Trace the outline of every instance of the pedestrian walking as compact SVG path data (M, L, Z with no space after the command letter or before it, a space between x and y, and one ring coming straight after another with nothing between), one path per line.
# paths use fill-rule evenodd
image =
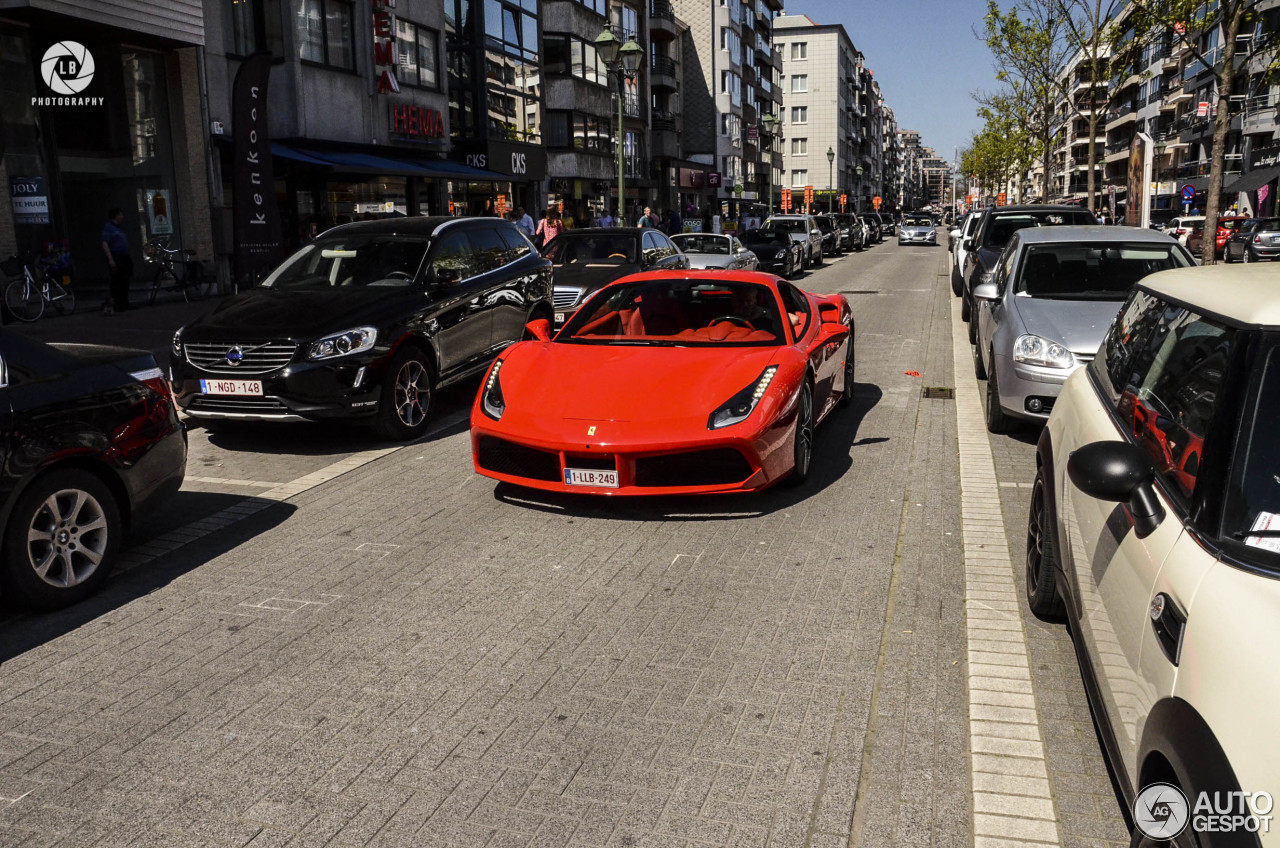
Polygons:
M538 247L542 247L564 231L565 226L558 209L551 207L539 224L536 232L534 242Z
M615 222L614 218L606 208L598 218L597 225L601 227L610 227L614 226Z
M683 221L677 207L672 207L667 214L665 232L669 235L681 234L683 227Z
M515 211L516 215L516 225L527 237L532 238L535 233L535 225L531 216L529 216L523 206L518 206Z
M638 228L658 228L658 222L651 207L646 206L637 224Z
M124 217L122 208L113 206L108 213L108 219L103 228L102 235L102 245L110 272L110 298L103 309L109 314L113 311L129 310L129 286L133 270L133 262L129 252L129 244L127 236L121 227Z

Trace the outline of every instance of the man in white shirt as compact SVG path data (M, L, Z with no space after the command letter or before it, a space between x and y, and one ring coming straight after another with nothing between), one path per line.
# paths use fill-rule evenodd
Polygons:
M526 236L532 239L535 231L535 226L532 218L527 213L523 206L518 206L516 210L517 226Z

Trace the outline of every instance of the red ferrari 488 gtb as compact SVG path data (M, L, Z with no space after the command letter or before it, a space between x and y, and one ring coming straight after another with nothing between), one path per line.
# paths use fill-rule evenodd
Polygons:
M797 484L806 478L812 461L815 428L838 403L849 399L854 377L854 318L843 296L813 296L771 275L747 272L674 271L633 274L604 287L587 300L552 340L548 321L533 321L528 327L535 339L511 345L491 367L474 403L470 420L474 462L479 474L531 488L599 494L649 495L760 490L785 479Z

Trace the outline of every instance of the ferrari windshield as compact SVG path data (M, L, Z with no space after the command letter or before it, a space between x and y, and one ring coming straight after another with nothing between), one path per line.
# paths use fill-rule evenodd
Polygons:
M780 312L774 292L766 286L750 283L688 279L640 281L605 287L585 303L555 338L555 342L624 346L779 346L784 340Z
M291 256L262 282L262 287L280 290L308 290L333 287L408 287L416 277L428 246L426 239L375 233L322 238L302 248Z
M1158 271L1187 266L1191 264L1179 245L1170 240L1168 244L1146 242L1132 243L1064 243L1027 245L1014 291L1019 296L1050 299L1124 300L1132 286L1147 275Z
M550 244L544 255L555 265L580 264L606 264L615 265L625 263L633 263L637 261L637 240L632 234L602 233L574 234L570 233L561 235Z

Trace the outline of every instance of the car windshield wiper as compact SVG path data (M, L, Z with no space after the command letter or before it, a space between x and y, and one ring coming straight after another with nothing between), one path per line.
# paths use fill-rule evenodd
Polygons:
M1231 538L1239 540L1251 537L1268 538L1273 538L1280 537L1280 530L1258 530L1254 531L1248 530L1236 531L1231 534Z

